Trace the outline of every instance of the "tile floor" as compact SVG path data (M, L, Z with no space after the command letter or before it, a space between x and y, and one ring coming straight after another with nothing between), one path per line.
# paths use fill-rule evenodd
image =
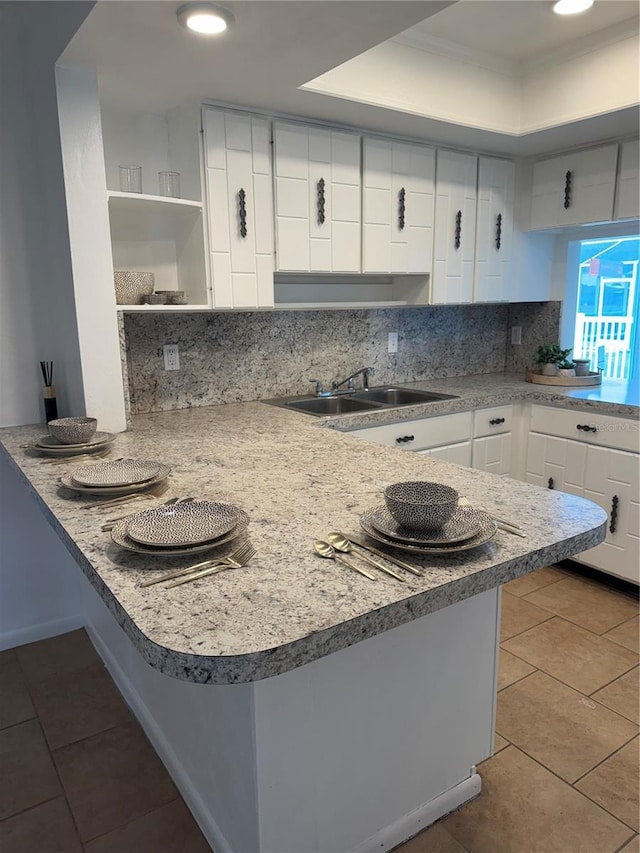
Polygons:
M398 853L640 853L638 817L639 717L639 609L637 599L550 566L504 586L495 754L478 768L484 784L480 797L396 849ZM7 853L204 853L210 850L161 763L114 686L84 631L78 631L0 654L0 852Z

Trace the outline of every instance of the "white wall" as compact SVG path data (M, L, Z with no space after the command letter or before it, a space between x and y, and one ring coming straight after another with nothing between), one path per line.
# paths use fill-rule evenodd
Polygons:
M81 372L70 260L54 74L54 62L94 4L90 2L0 2L0 256L0 426L43 421L42 384L38 361L54 360L59 414L83 414L85 405Z

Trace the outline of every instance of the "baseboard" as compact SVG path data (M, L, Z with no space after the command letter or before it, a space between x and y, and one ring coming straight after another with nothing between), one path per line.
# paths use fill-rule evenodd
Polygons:
M640 587L636 583L592 567L576 560L569 559L558 562L558 566L571 572L597 581L612 588L625 593L638 599L640 595Z
M124 698L138 720L157 753L163 762L206 839L216 853L233 853L225 838L186 772L174 750L148 707L144 702L128 677L99 635L89 624L86 629L97 650Z
M0 633L0 651L14 648L23 645L63 634L75 630L84 626L84 617L80 615L75 615L56 620Z
M390 850L419 833L439 819L453 811L465 803L479 795L481 790L481 777L474 771L471 776L427 803L419 807L373 835L351 850L350 853L383 853Z

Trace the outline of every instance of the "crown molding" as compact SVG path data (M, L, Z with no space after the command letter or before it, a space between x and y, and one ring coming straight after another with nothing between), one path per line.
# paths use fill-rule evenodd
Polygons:
M538 54L527 59L522 62L522 68L525 75L540 68L558 65L570 60L620 42L632 39L640 42L640 16L635 16L634 18L619 22L605 29L574 40L558 48Z
M389 42L398 44L432 54L448 58L487 69L504 76L513 77L519 77L521 73L521 62L510 60L485 51L481 51L455 42L431 36L414 28L390 38Z

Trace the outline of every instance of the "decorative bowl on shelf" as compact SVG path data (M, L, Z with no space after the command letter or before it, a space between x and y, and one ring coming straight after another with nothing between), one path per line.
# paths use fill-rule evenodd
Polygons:
M441 528L452 516L458 505L459 494L454 488L444 484L426 481L407 481L388 485L384 491L384 497L387 508L397 523L410 530L431 531Z
M127 270L116 270L114 273L114 278L116 297L116 304L120 305L133 304L143 304L143 297L152 294L155 281L154 273L150 272Z
M67 417L49 421L48 426L49 431L52 437L63 444L81 444L90 440L95 433L97 428L97 419L88 417Z
M167 296L163 293L152 293L144 296L143 300L145 304L156 305L165 305L167 302Z

